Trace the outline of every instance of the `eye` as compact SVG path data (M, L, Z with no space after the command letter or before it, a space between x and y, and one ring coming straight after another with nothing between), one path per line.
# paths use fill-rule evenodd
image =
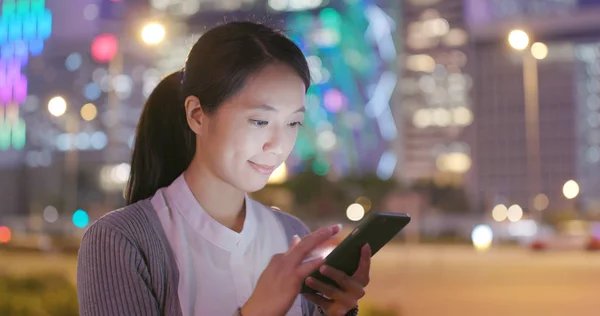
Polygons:
M288 125L293 128L297 128L301 126L303 126L302 122L296 121L298 122L293 122Z
M268 125L268 122L266 121L260 120L256 120L250 119L249 122L256 127L263 127Z

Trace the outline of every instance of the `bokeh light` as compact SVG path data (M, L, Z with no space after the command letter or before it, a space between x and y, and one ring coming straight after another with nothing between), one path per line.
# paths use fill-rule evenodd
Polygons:
M91 83L86 84L83 91L83 94L85 98L91 101L95 101L96 100L102 95L102 91L99 85L94 82L89 82Z
M141 33L142 39L145 43L151 45L155 45L163 41L165 37L166 33L165 27L161 23L152 22L144 26Z
M50 205L50 206L45 207L43 211L43 217L47 222L52 223L56 222L58 220L59 216L58 211L55 207Z
M549 199L547 195L543 194L539 194L534 198L533 202L533 206L536 210L541 211L545 210L549 205Z
M95 105L91 103L88 103L81 107L80 113L82 118L87 121L90 121L96 118L97 114L97 109Z
M483 252L487 251L491 247L493 239L493 232L490 226L486 225L477 225L472 231L471 235L472 243L476 251Z
M531 53L533 57L539 60L545 59L548 55L549 51L547 45L543 43L539 42L536 42L532 44L531 49Z
M521 207L521 206L514 204L516 205L511 205L508 209L506 214L509 221L513 222L517 222L521 220L523 216L523 210Z
M362 196L356 199L356 203L362 205L365 211L366 212L370 210L372 206L372 203L370 199L366 197Z
M563 195L568 199L573 199L578 196L580 190L579 186L577 182L573 180L568 180L563 186Z
M93 41L91 47L91 52L93 59L99 62L108 62L112 60L116 55L119 48L118 41L117 37L113 34L99 34Z
M49 113L56 117L58 117L64 115L67 109L67 104L66 100L62 97L61 96L58 96L51 98L49 102L48 103L48 109Z
M76 227L81 228L85 228L89 223L89 215L83 210L79 209L73 213L72 220L73 223Z
M508 211L505 205L501 204L495 205L492 211L492 216L495 221L500 222L505 220L506 218L507 220L507 211Z
M508 39L509 45L513 48L517 50L523 50L527 48L529 44L529 36L525 31L521 30L514 30L509 33Z
M65 65L66 69L70 71L74 71L80 68L82 64L83 60L81 54L77 53L72 53L67 57L65 61Z
M349 220L354 221L359 221L363 218L365 214L365 210L363 206L362 205L357 203L352 203L354 204L349 205L346 211L346 215Z
M4 226L0 226L0 243L6 243L10 242L12 238L12 234L10 229L8 227Z

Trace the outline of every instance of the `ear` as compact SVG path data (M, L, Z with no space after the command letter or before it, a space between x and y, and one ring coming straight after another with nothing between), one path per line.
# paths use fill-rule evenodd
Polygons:
M196 96L188 96L185 100L185 106L186 116L187 122L192 131L196 134L200 134L202 126L206 123L205 113L203 111L201 106L200 101Z

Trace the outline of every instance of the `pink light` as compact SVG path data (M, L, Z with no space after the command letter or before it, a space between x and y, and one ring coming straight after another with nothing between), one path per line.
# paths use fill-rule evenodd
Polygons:
M100 34L93 40L91 48L92 57L99 62L108 62L114 58L117 53L118 49L118 41L115 35L111 34Z
M0 87L0 102L4 104L8 104L11 100L12 96L12 87L11 83L8 83Z
M346 108L347 102L346 98L338 89L330 89L325 92L324 99L324 106L329 112L336 113Z
M14 93L13 97L15 102L18 104L22 104L25 102L27 95L27 78L23 75L21 75L19 79L15 82L14 87Z
M6 71L8 80L13 82L18 78L20 77L21 73L21 65L19 61L13 59L8 63Z

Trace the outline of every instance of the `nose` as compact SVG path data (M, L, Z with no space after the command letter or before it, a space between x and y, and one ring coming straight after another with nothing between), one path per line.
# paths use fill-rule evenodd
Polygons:
M284 142L285 137L281 131L273 131L268 139L263 145L263 150L264 152L279 155L283 154L284 152L285 140Z

